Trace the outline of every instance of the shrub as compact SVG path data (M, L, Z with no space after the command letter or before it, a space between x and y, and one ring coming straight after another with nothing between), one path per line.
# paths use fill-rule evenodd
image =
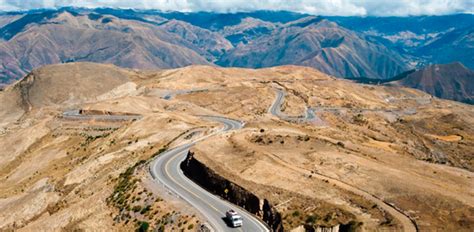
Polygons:
M164 232L165 230L165 226L162 224L161 224L158 229L159 232Z
M305 221L307 223L314 224L316 222L317 218L315 215L308 215Z
M352 118L353 122L359 125L367 124L367 121L362 114L356 114L358 115L354 115Z
M141 209L141 206L137 206L139 205L135 206L131 209L135 212L137 212L141 211L142 207Z
M297 217L300 216L300 212L297 210L295 210L292 214L293 217Z
M141 221L137 224L139 224L139 227L137 229L138 232L143 232L148 231L149 225L149 223L145 221Z
M304 141L306 142L310 140L310 137L307 135L306 134L303 138Z
M147 206L141 209L140 213L143 214L147 213L151 208L150 204L149 206L148 204Z

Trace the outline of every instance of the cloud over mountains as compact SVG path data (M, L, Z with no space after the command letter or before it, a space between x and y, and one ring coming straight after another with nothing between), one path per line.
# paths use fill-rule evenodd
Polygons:
M134 8L141 9L156 9L166 11L202 11L225 12L264 10L284 10L321 15L339 15L343 16L354 15L362 16L366 15L385 16L430 15L440 15L456 13L474 13L474 1L470 0L399 0L395 1L387 0L306 0L203 0L106 0L0 0L0 10L6 11L19 10L26 10L40 8L54 8L66 6L85 7L91 8L100 7Z

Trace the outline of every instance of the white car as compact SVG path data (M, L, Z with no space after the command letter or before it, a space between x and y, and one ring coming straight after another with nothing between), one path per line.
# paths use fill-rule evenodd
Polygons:
M235 211L231 209L226 212L226 216L227 222L231 225L229 226L236 227L241 227L243 223L242 217L236 212Z

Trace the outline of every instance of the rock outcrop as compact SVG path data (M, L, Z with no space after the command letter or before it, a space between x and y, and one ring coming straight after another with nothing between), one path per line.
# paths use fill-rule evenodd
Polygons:
M194 181L207 190L245 209L264 221L273 231L283 231L283 226L280 213L273 207L267 199L261 199L249 191L217 174L193 157L193 153L189 152L186 160L181 164L181 168L186 176Z

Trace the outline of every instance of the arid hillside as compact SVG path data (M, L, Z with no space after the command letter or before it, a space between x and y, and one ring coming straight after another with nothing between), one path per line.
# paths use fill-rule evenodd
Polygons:
M8 84L24 76L32 70L45 65L73 62L86 62L109 63L120 67L141 69L176 68L191 65L219 65L255 68L291 64L310 66L339 77L365 77L379 79L389 78L402 72L409 68L399 54L386 48L382 43L367 40L358 34L319 17L307 17L285 23L265 21L255 18L238 19L231 15L229 19L222 18L216 13L214 21L225 26L219 30L195 25L200 20L190 21L183 21L166 14L162 15L158 12L141 12L132 10L108 9L63 8L55 10L42 10L19 13L0 13L0 57L2 61L0 68L0 84Z
M311 68L294 66L284 66L260 69L222 68L207 66L189 66L184 68L149 71L122 69L112 65L88 63L70 63L39 68L0 92L0 202L0 230L29 231L47 230L128 231L143 228L171 231L197 231L206 221L203 215L153 181L148 166L150 161L164 151L184 143L208 136L222 125L202 116L221 116L244 121L244 128L207 138L191 148L193 162L202 164L217 175L270 202L281 215L283 228L287 231L348 228L358 231L474 231L474 155L474 106L439 99L415 89L393 86L370 86L334 78ZM175 25L173 31L187 25Z
M281 25L275 28L267 29L268 26L257 23L252 24L247 21L243 21L241 27L225 28L230 32L234 31L232 35L253 35L252 31L268 30L268 32L246 43L241 43L234 49L223 56L218 63L223 66L230 66L256 68L288 64L309 66L338 77L350 77L354 78L367 77L374 79L384 79L398 74L409 69L401 56L382 45L369 41L357 34L340 26L333 22L317 17L308 17ZM241 31L244 26L244 32Z
M474 71L467 68L460 63L452 63L450 64L446 64L432 65L408 74L408 75L401 77L402 79L391 82L393 84L419 89L437 97L447 99L473 104L474 104Z
M171 31L177 31L177 25L168 25L158 26L154 24L133 20L122 19L109 15L87 14L82 15L67 11L46 11L46 12L27 15L1 28L0 53L3 65L0 71L0 80L6 80L21 77L35 68L51 64L86 61L104 63L111 63L122 67L146 69L161 68L174 68L194 64L210 64L203 56L210 56L205 47L198 47L191 41ZM213 49L224 49L231 45L217 35L209 33L206 38L211 38ZM197 28L189 25L187 29L190 33Z

